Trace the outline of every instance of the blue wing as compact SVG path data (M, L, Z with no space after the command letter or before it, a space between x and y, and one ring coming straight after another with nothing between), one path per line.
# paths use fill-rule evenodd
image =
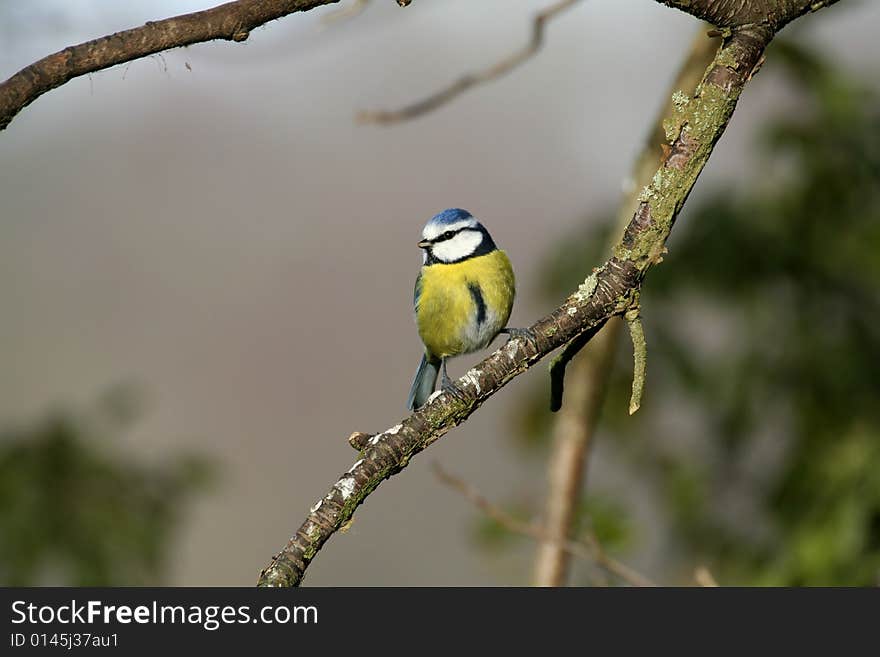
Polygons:
M414 310L418 313L419 303L420 299L422 290L422 275L421 270L415 282L413 302Z

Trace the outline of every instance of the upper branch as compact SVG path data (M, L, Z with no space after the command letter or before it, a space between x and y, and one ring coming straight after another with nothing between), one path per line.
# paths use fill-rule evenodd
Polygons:
M665 5L679 9L720 27L732 28L750 25L765 25L777 31L793 20L810 11L814 11L837 2L839 0L655 0Z
M352 517L355 510L382 481L403 469L412 457L471 415L482 403L512 379L558 347L631 308L645 272L659 260L676 217L727 124L745 83L749 80L774 32L769 28L758 26L734 31L723 43L692 96L675 95L675 112L666 125L668 146L663 163L639 198L639 205L612 257L580 286L559 308L530 327L536 338L535 346L515 338L466 373L457 383L467 400L460 401L445 393L434 396L427 404L395 426L369 439L355 462L313 506L302 525L262 572L258 583L263 586L298 586L308 565L327 540Z
M4 129L21 110L41 95L76 77L173 48L218 39L245 41L251 30L268 22L296 12L307 11L319 6L336 3L340 0L237 0L206 10L169 18L72 46L44 58L22 69L0 85L0 130ZM402 7L410 3L406 0L397 0Z

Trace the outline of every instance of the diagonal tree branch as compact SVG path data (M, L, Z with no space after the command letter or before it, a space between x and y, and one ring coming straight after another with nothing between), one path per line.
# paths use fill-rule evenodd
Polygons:
M551 539L564 539L571 535L577 505L580 499L592 443L605 395L606 385L613 366L613 358L623 322L616 318L607 323L571 365L564 406L550 409L560 411L553 422L553 437L548 469L548 489L544 513L544 524ZM631 208L637 204L638 191L648 184L662 159L664 142L663 119L675 110L674 101L679 90L695 88L716 50L715 43L706 37L705 28L700 26L688 54L667 95L667 101L660 110L633 168L631 188L624 196L618 210L611 242L607 247L610 251L629 223ZM570 554L560 548L557 541L547 540L539 543L534 562L533 583L538 586L561 586L565 584L569 568Z
M457 383L467 400L458 400L445 393L435 394L426 405L396 425L370 438L356 461L313 506L302 525L259 576L261 586L298 586L309 564L326 541L351 517L355 510L381 482L406 467L410 459L464 420L505 384L558 347L616 315L627 312L647 270L659 261L676 217L726 127L744 86L761 60L774 32L764 24L734 30L722 45L692 96L681 97L671 118L665 123L668 148L662 165L639 197L639 204L611 258L595 272L559 308L529 327L536 337L534 345L516 337L465 374Z
M485 70L464 75L447 87L438 91L423 99L396 110L384 110L362 111L355 116L358 122L366 124L389 124L412 119L432 111L453 100L460 95L475 86L489 82L505 75L535 55L542 48L546 22L578 2L580 0L561 0L536 14L533 19L531 39L525 46L497 62Z
M241 42L247 39L252 29L293 13L307 11L320 6L336 3L340 0L236 0L207 10L176 16L65 48L22 69L0 85L0 130L5 129L20 111L43 94L77 77L173 48L219 39ZM406 0L397 0L404 7L410 3Z
M764 49L778 29L803 14L833 4L838 0L655 0L716 23L726 39L695 93L679 105L665 131L669 147L662 165L640 195L639 205L612 257L555 311L530 327L537 338L534 345L515 338L471 370L457 383L471 399L463 402L441 394L399 424L369 439L358 461L338 479L329 492L315 504L298 531L261 574L259 584L267 586L299 585L307 566L324 543L351 518L356 508L382 481L404 468L412 457L460 423L506 383L558 347L630 309L646 271L659 261L672 225L733 112L743 87L761 62ZM43 94L76 77L165 50L216 39L245 41L253 28L295 12L305 11L340 0L237 0L207 10L166 19L66 48L31 64L0 84L0 130L4 129L21 110ZM408 6L412 0L396 0L400 6ZM556 5L563 8L575 0L563 1Z

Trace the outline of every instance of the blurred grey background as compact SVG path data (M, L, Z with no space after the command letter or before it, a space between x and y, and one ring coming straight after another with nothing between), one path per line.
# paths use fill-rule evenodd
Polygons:
M58 404L86 404L117 382L135 382L145 395L146 409L122 448L148 463L183 445L210 454L221 464L220 485L191 508L172 548L167 585L250 585L313 504L356 458L346 441L350 432L383 430L405 416L404 399L421 350L411 315L412 284L421 258L415 243L423 222L445 206L465 207L485 222L515 264L519 293L512 324L525 325L552 308L538 300L532 274L547 250L592 210L615 203L633 160L698 22L649 0L589 0L549 23L544 51L517 71L416 121L386 128L354 125L353 114L360 109L394 108L432 92L467 71L488 65L529 38L531 15L547 3L518 0L418 0L404 11L390 0L375 0L362 16L327 26L321 19L339 6L289 17L254 31L244 44L217 42L180 49L74 80L28 106L0 136L0 419L22 421ZM466 531L474 513L467 502L435 481L427 465L435 458L492 497L502 498L515 482L524 495L543 495L543 464L522 458L504 442L517 389L547 376L541 366L521 377L369 498L347 533L334 536L307 573L307 585L524 585L530 577L515 554L491 557L474 548ZM0 0L0 73L4 78L37 59L68 45L161 18L210 6L210 1ZM848 1L792 27L855 72L880 60L880 3ZM741 178L755 125L770 112L793 110L768 64L747 91L730 127L698 185L695 197L721 179ZM622 495L634 495L630 481L617 481L600 442L588 476ZM662 558L662 535L632 559L649 572ZM462 374L477 355L456 360L451 372Z

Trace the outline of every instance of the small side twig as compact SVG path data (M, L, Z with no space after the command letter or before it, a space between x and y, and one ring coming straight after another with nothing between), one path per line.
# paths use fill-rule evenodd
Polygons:
M375 434L360 432L355 431L349 436L348 441L352 448L359 451L363 450L367 445L369 440L374 437Z
M637 302L634 307L627 311L625 315L634 351L634 369L632 391L628 414L634 414L640 408L646 373L647 349L644 331L640 316L640 309Z
M452 100L472 87L491 81L506 74L536 54L543 44L545 24L548 20L577 3L580 0L562 0L537 13L533 20L532 35L529 43L519 50L507 56L485 70L465 75L447 87L421 100L396 110L367 110L359 112L356 116L357 122L365 124L390 124L415 118L431 111Z
M434 462L432 466L435 475L441 482L459 492L486 515L513 533L527 536L539 541L556 543L564 550L572 555L592 561L609 573L635 587L646 587L657 586L651 580L606 554L595 536L588 534L583 541L555 538L550 536L540 527L521 521L493 504L469 483L443 469L438 463Z
M552 359L549 365L550 385L550 410L554 413L561 410L564 390L564 380L567 365L605 325L604 322L569 342L557 356Z

